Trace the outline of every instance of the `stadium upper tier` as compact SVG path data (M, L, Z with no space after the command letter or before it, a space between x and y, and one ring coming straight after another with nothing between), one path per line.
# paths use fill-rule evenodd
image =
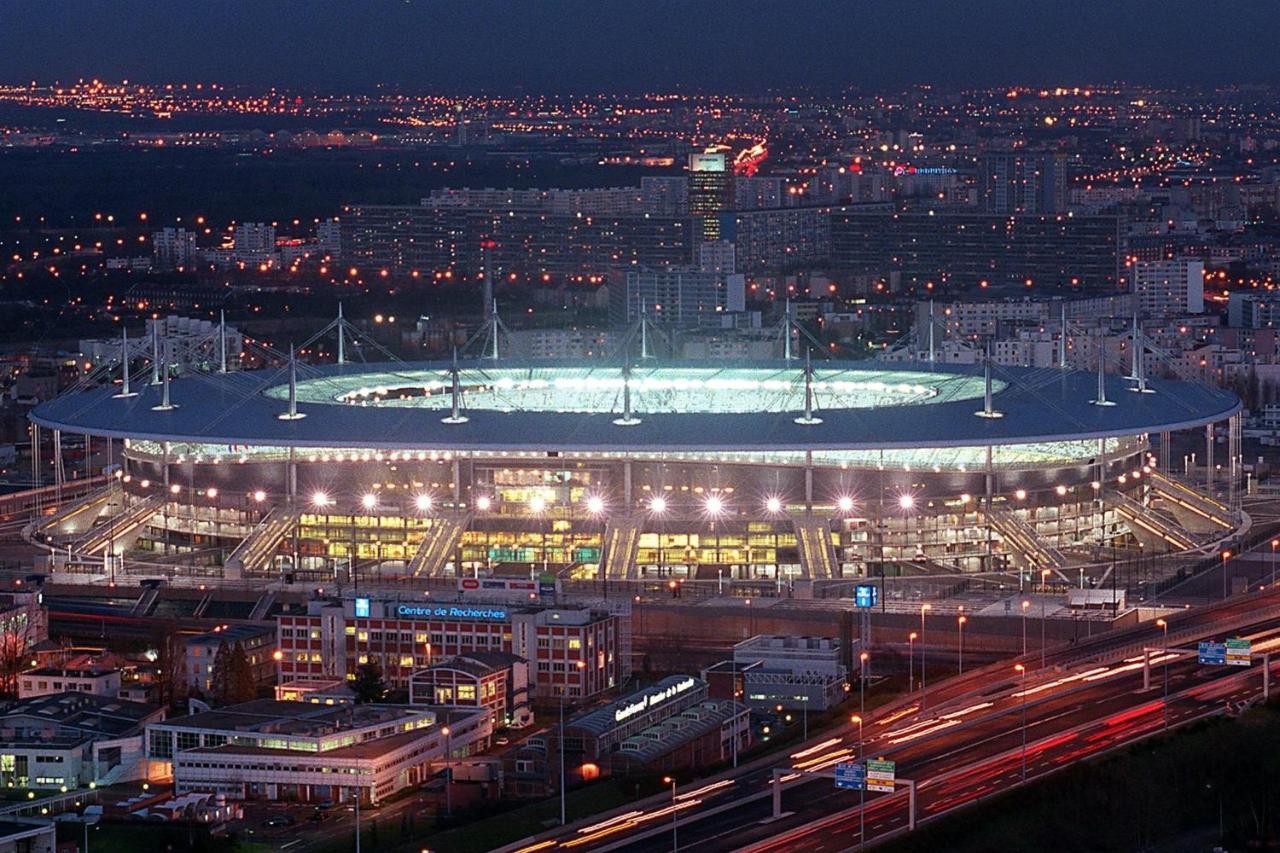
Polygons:
M30 418L40 426L80 434L237 449L258 447L467 451L533 451L655 453L824 451L996 447L1117 438L1185 429L1224 420L1242 407L1235 393L1192 383L1155 379L1147 382L1151 393L1137 393L1134 382L1119 376L1106 376L1106 405L1092 405L1099 392L1094 372L995 367L991 408L1001 416L983 418L985 381L980 368L940 365L931 370L866 362L826 362L814 366L811 388L815 422L800 423L806 396L805 370L799 361L716 366L705 362L633 367L628 382L633 423L618 423L624 411L624 372L619 366L510 362L462 362L457 373L463 422L447 423L453 401L453 374L448 363L298 365L297 419L284 419L289 396L288 369L183 375L170 381L171 408L163 409L161 385L134 382L132 396L120 396L119 384L73 392L36 407Z

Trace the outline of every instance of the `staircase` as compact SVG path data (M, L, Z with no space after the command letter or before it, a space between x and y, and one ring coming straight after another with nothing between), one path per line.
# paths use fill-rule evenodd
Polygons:
M134 502L120 513L112 517L102 524L90 529L71 544L71 551L76 554L86 556L101 554L114 542L134 538L136 533L159 512L165 500L159 495L150 498Z
M133 607L130 612L130 616L145 616L149 615L159 596L159 588L155 586L147 586Z
M1042 568L1065 568L1068 563L1067 559L1057 548L1047 545L1029 524L1015 513L1004 508L992 508L987 515L988 522L999 535L1006 548L1013 554L1021 557L1027 565Z
M621 517L614 519L610 519L606 527L602 545L601 566L600 573L603 578L618 580L634 577L641 530L641 519L633 517Z
M225 562L225 574L230 577L253 575L269 571L280 542L293 530L300 514L295 510L287 507L276 507L264 517L254 529L236 548Z
M1122 493L1110 491L1105 498L1109 507L1137 533L1144 532L1167 544L1171 550L1180 551L1190 550L1196 546L1195 541L1180 527L1163 517L1161 513L1152 510Z
M83 533L92 526L99 516L108 509L112 497L120 494L113 485L108 485L69 503L54 515L41 518L34 522L27 536L43 534L50 538L71 536Z
M408 564L407 570L410 577L438 577L442 575L444 568L457 546L470 520L470 515L444 515L430 519L431 523L416 551Z
M270 591L259 598L249 616L249 621L262 621L266 619L269 612L276 600L276 594Z
M830 519L822 518L804 517L793 520L802 572L802 576L815 580L834 578L838 576L836 557L830 529Z
M1226 505L1194 489L1182 482L1166 474L1153 470L1149 476L1149 483L1152 490L1156 495L1181 509L1194 514L1225 530L1234 530L1237 525L1237 521L1234 515Z

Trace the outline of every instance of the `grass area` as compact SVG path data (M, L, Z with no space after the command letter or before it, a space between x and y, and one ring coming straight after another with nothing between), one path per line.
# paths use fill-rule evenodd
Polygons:
M1275 848L1280 820L1280 706L1274 702L1235 719L1216 718L1141 743L1093 762L1073 766L1039 783L993 797L879 848L890 853L985 853L989 851L1135 851L1176 844L1182 850L1207 850L1220 843L1228 849Z

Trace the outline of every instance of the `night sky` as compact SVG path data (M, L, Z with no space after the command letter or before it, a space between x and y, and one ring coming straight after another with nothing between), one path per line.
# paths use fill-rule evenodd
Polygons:
M883 88L915 83L950 85L1058 85L1113 81L1164 84L1280 82L1280 3L1185 0L946 0L940 2L797 0L721 0L717 2L530 0L67 0L0 0L0 82L86 78L153 82L178 80L358 90L382 83L414 90L530 92L670 89L752 91L794 86Z

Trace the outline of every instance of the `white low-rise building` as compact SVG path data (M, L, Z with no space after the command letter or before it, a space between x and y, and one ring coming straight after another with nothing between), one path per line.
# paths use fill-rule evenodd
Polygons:
M376 803L401 790L424 782L445 765L446 755L458 758L486 749L493 730L487 713L379 704L332 706L270 700L258 700L159 723L147 728L147 758L170 764L176 793L215 792L232 798L314 802L351 800L357 793L363 803Z

